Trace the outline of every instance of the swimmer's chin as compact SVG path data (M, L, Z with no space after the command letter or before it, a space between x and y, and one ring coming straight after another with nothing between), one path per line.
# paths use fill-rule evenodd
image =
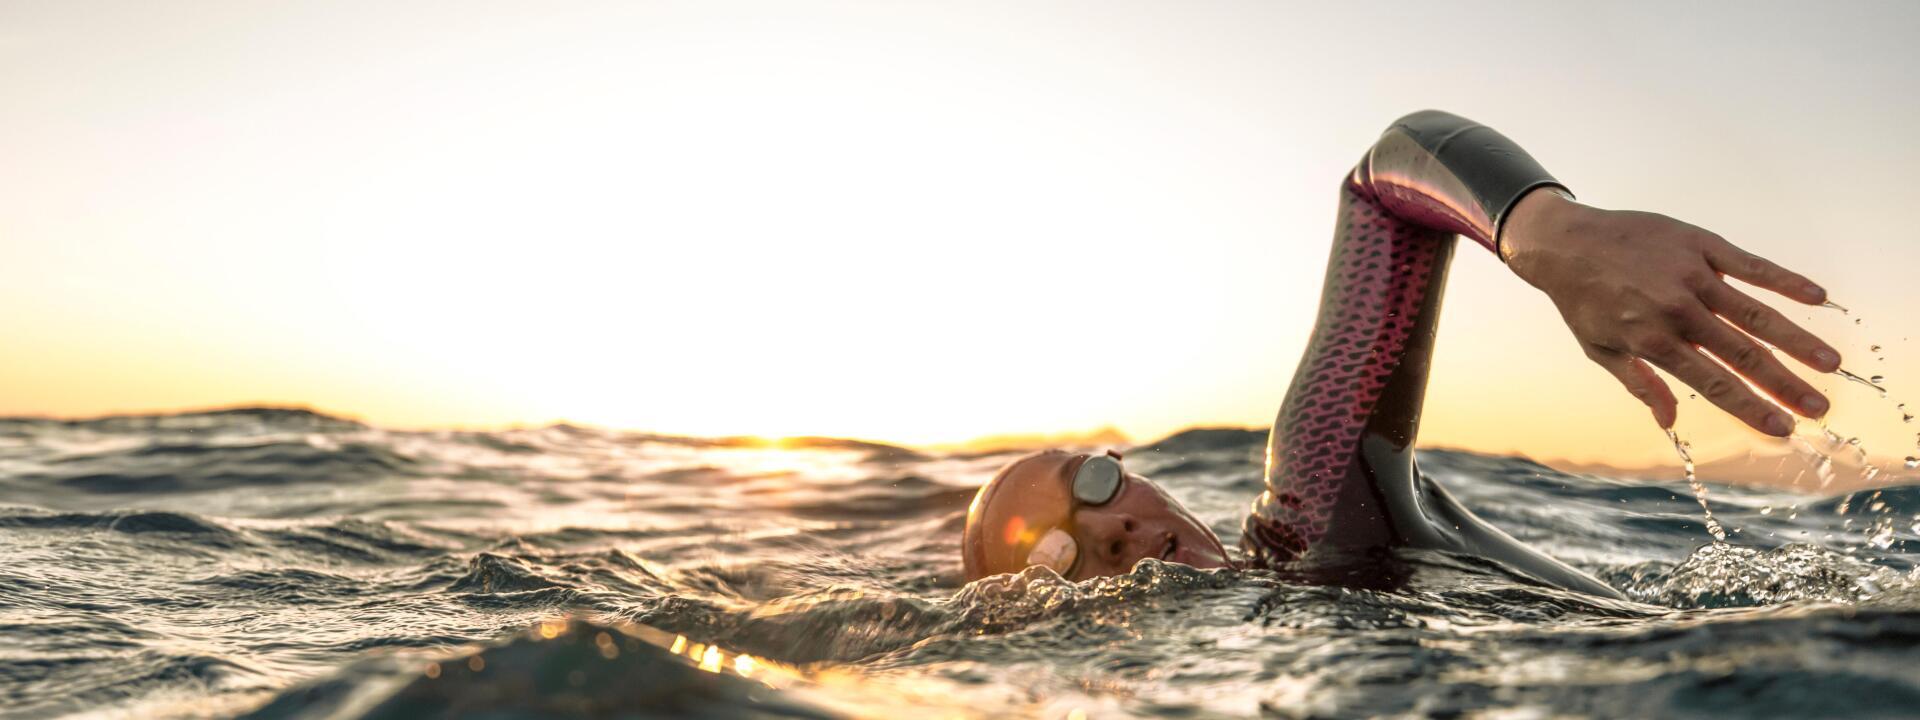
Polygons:
M1233 567L1231 561L1223 555L1208 547L1193 547L1184 543L1177 547L1164 559L1168 562L1175 562L1201 569L1210 569L1229 568Z

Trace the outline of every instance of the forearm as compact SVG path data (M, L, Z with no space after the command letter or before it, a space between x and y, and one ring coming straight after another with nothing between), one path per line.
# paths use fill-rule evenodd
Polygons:
M1393 456L1410 449L1415 438L1446 270L1453 247L1448 231L1403 220L1351 185L1341 188L1338 215L1316 323L1269 437L1265 493L1257 499L1244 526L1243 546L1258 565L1277 566L1329 549L1335 553L1395 544L1394 520L1377 499L1389 485L1401 496L1413 478L1409 456L1368 458L1362 448L1369 443Z

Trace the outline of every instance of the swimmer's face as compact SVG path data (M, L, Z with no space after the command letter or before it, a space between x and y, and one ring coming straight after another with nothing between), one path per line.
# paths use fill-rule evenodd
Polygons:
M1117 489L1106 502L1090 503L1075 498L1073 487L1076 473L1091 456L1048 450L1014 461L976 495L969 513L963 550L969 580L1001 573L1018 572L1032 564L1046 565L1074 580L1129 572L1138 560L1149 557L1204 568L1229 567L1228 557L1218 537L1168 493L1145 477L1121 470Z

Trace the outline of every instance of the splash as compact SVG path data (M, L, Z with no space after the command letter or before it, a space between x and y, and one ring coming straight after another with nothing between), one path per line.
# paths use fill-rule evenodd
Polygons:
M1683 608L1747 607L1796 602L1859 602L1890 591L1909 588L1913 584L1899 573L1822 547L1798 542L1767 550L1718 543L1700 547L1677 565L1640 568L1622 578L1623 590L1635 600Z
M1819 448L1800 431L1797 429L1791 440L1803 452L1811 456L1814 472L1819 481L1818 488L1823 489L1831 485L1835 478L1834 464L1830 453ZM1822 419L1818 424L1824 441L1830 449L1840 445L1839 436L1831 431ZM1798 476L1794 482L1798 485Z
M1722 526L1714 516L1708 502L1706 488L1696 477L1695 464L1691 456L1689 443L1679 438L1672 429L1666 429L1667 434L1683 463L1685 478L1691 487L1697 501L1702 508L1707 529L1716 541L1722 542L1726 541L1726 534Z

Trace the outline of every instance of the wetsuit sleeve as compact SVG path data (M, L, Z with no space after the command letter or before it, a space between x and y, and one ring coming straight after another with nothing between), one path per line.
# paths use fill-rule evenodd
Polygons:
M1393 123L1341 185L1338 217L1315 328L1269 437L1264 493L1256 500L1243 529L1242 546L1256 563L1276 568L1325 550L1342 556L1404 545L1424 545L1417 527L1418 479L1412 455L1445 276L1457 233L1492 249L1506 214L1528 190L1558 183L1514 143L1490 129L1444 112L1422 111Z

